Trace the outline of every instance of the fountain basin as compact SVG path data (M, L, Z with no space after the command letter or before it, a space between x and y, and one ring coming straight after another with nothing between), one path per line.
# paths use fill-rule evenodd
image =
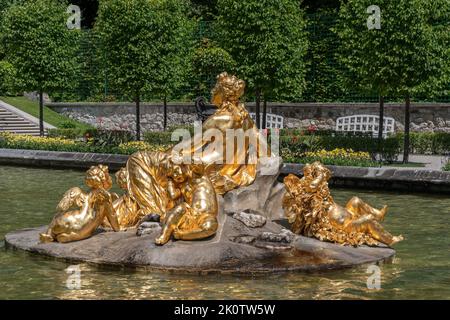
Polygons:
M85 262L100 265L150 269L177 272L200 273L231 273L246 274L293 271L319 271L343 268L389 260L395 255L395 251L388 247L373 247L363 246L355 247L339 245L301 236L293 236L291 242L262 240L261 235L265 233L276 235L287 231L281 224L269 221L261 228L251 228L227 215L223 215L219 230L214 237L200 241L171 241L163 246L156 246L153 241L158 234L158 230L139 237L134 229L120 232L102 231L87 239L70 243L39 243L39 233L46 231L46 226L20 230L8 233L5 237L6 248L18 249L71 262Z

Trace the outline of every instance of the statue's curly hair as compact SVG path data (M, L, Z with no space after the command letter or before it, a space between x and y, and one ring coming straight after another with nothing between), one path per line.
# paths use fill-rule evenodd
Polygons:
M213 97L216 92L221 92L224 98L233 98L238 99L242 93L245 86L245 81L238 78L234 75L230 76L227 72L223 72L217 76L217 81L215 86L212 90Z
M96 166L92 166L87 170L86 175L86 180L88 180L96 182L99 184L101 184L103 188L107 189L111 188L112 184L112 179L110 175L109 176L109 171L108 166L102 165L98 165Z

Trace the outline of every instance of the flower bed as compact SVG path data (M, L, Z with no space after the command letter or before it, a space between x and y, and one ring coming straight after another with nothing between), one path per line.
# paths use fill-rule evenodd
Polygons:
M129 155L139 151L164 151L170 148L174 144L153 144L143 141L132 141L121 143L118 145L96 145L94 140L90 138L86 140L79 140L67 139L59 137L38 137L23 135L16 135L8 133L0 133L0 148L19 149L45 150L67 152L82 152L105 153L122 154ZM369 153L340 148L331 151L323 150L298 152L294 150L286 149L282 155L283 159L286 163L305 163L319 161L329 165L350 166L359 166L363 167L378 166L376 162L372 161Z
M357 152L350 149L338 149L340 148L329 151L325 150L316 151L312 152L305 152L301 158L297 159L299 163L311 163L315 161L319 161L326 165L348 166L369 167L374 167L379 166L377 162L373 161L369 153L365 152Z

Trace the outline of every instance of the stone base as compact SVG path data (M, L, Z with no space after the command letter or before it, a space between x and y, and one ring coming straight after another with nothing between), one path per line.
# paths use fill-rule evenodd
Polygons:
M136 229L120 232L100 232L88 239L65 244L55 243L39 244L39 233L46 230L46 226L11 232L5 236L6 248L19 249L72 262L85 262L112 266L155 269L167 271L206 273L262 273L288 271L312 271L341 268L370 263L390 258L395 255L395 250L385 247L351 247L338 245L300 236L294 236L279 224L269 221L261 228L250 228L228 215L222 215L221 220L221 227L215 236L210 239L198 241L171 241L163 246L156 246L153 241L158 234L157 228L140 237L136 236Z

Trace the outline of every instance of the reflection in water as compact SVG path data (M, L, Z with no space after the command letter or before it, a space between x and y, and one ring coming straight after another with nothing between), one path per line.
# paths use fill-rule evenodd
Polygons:
M101 268L81 263L81 290L70 290L65 287L69 274L65 270L70 264L17 251L4 250L4 243L0 242L0 294L0 299L116 299L120 298L133 299L323 299L409 299L426 298L431 299L450 298L450 280L449 231L450 197L372 192L348 190L334 190L335 201L343 203L356 193L377 208L387 203L391 208L384 225L395 234L403 234L407 240L396 245L397 257L390 263L381 263L381 290L368 290L366 284L368 275L366 266L343 270L315 273L290 273L252 276L190 275L176 275L167 273ZM53 215L55 206L65 190L75 185L83 185L83 172L22 168L0 166L0 237L12 230L46 224Z

